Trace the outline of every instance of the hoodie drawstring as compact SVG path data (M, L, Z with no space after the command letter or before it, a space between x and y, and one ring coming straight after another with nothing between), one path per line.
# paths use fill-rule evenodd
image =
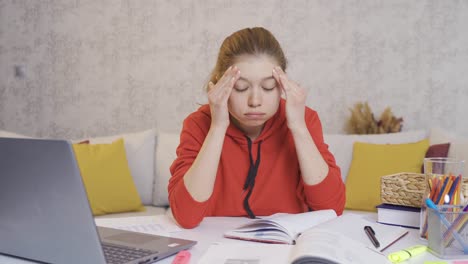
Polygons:
M248 144L249 156L250 161L250 165L248 173L243 189L244 191L248 189L248 192L244 200L243 204L246 211L250 218L255 218L255 216L251 209L248 201L250 197L254 187L255 183L255 178L257 174L259 165L260 163L260 150L262 141L259 141L258 146L257 155L257 159L254 164L251 147L252 149L252 142L250 138L246 136Z

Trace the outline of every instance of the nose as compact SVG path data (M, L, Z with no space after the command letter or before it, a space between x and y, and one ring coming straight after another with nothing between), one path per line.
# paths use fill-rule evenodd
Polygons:
M252 89L251 89L248 100L248 103L249 107L257 107L261 106L262 102L262 95L260 89L256 88Z

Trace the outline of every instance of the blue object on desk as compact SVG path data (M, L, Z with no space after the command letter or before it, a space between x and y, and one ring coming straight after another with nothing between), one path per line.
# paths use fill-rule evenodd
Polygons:
M440 213L437 207L434 203L430 198L426 198L425 202L428 207L434 210L439 218L445 226L450 230L451 224L446 218L443 214ZM454 237L457 241L462 246L464 254L468 254L468 245L465 244L462 237L456 231L452 229L452 233Z

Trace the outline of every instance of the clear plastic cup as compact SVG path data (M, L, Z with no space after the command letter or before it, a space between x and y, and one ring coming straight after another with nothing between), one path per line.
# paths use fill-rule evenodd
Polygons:
M456 206L465 205L466 202L462 193L463 176L462 174L464 167L464 162L465 161L451 158L424 158L424 170L426 186L421 206L420 223L420 227L419 234L422 239L428 239L428 214L425 199L429 198L437 205L449 205Z

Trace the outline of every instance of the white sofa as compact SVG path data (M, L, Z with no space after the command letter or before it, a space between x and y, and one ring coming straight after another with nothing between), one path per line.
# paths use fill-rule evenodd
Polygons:
M175 133L157 132L152 129L140 132L118 135L107 137L89 138L90 143L102 143L111 142L117 138L123 137L130 169L141 198L147 210L143 212L133 212L103 215L97 218L108 218L165 214L170 214L167 196L167 186L170 176L169 168L175 157L175 150L179 142L179 135ZM441 129L433 129L429 131L421 130L379 135L349 135L325 134L324 138L342 171L342 177L345 182L352 159L354 141L378 144L397 144L415 142L429 137L430 144L451 143L449 156L468 160L468 140L449 133ZM28 137L16 133L0 130L0 137ZM467 165L463 175L468 175ZM80 140L71 140L75 143Z

